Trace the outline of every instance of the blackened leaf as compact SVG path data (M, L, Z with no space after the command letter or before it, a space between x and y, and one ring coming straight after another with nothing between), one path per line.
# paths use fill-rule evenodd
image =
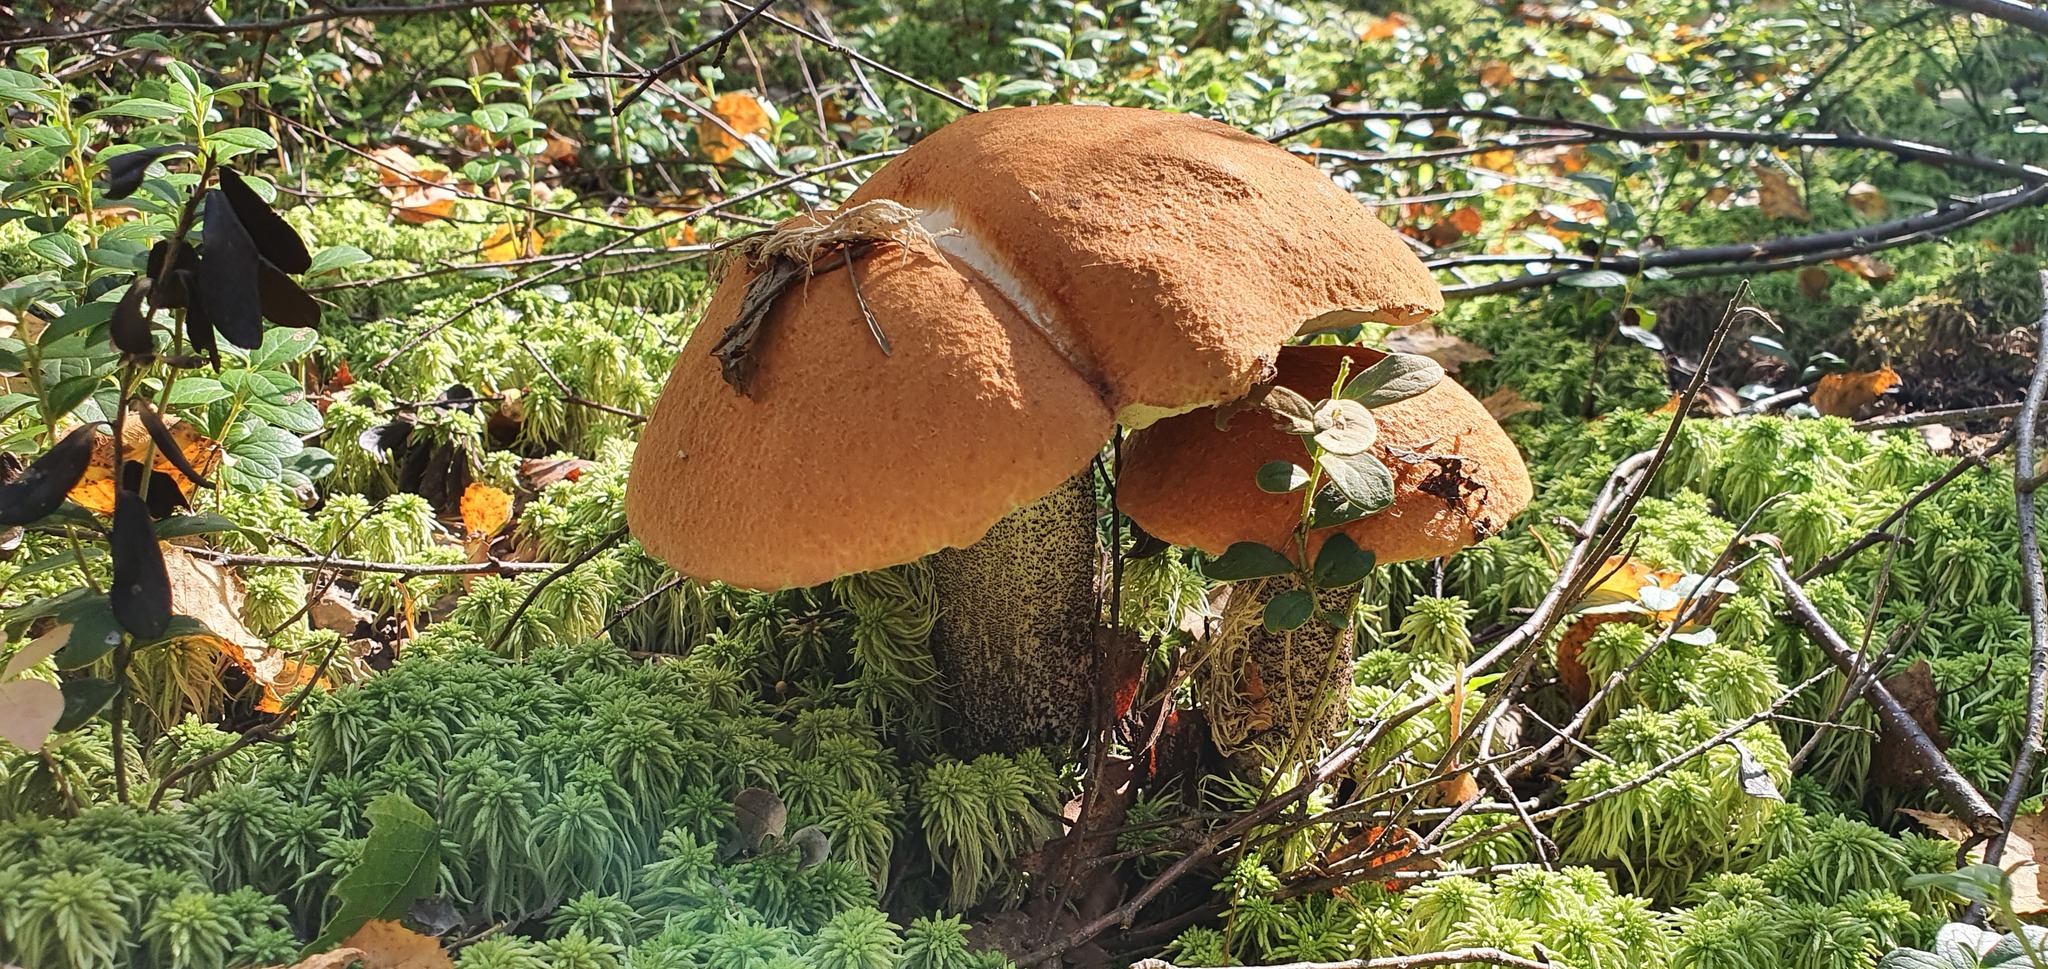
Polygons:
M188 280L175 278L165 279L163 274L164 264L171 244L170 240L160 240L150 248L144 272L151 280L162 280L166 284L150 296L152 305L164 309L181 308L187 305ZM178 256L175 269L188 275L196 275L199 265L197 251L188 243L181 243L178 248Z
M1294 572L1294 566L1285 555L1270 547L1252 542L1238 542L1230 546L1222 555L1206 560L1201 567L1203 574L1212 579L1223 581L1234 581L1267 577Z
M198 486L211 489L213 485L197 472L183 449L147 401L138 401L135 410L160 454L164 457L181 473Z
M0 526L26 525L54 513L83 475L91 460L96 430L89 424L75 429L11 481L0 487Z
M232 167L222 167L219 177L220 190L226 195L242 225L256 244L259 252L279 269L287 273L300 274L307 272L311 266L311 256L297 232L259 197Z
M370 427L358 435L357 444L379 463L388 463L387 452L394 452L404 448L409 441L414 425L413 421L403 419Z
M110 538L112 561L112 580L109 596L115 616L123 628L141 640L154 641L162 637L170 622L172 614L172 597L169 579L161 548L155 536L149 508L141 496L124 489L117 494Z
M112 312L109 323L111 342L121 352L138 357L149 357L154 349L149 320L142 307L143 299L150 289L148 277L137 276Z
M1339 533L1327 540L1317 555L1313 570L1315 581L1319 588L1341 588L1362 581L1375 565L1375 555L1370 551L1359 548L1349 536Z
M1268 601L1263 613L1263 624L1269 632L1280 632L1296 629L1305 624L1315 613L1315 601L1307 590L1296 588L1281 594Z
M100 197L111 200L126 199L140 187L151 164L169 154L194 151L193 146L180 144L146 149L122 154L105 162L109 185Z
M301 328L312 328L318 325L321 313L320 305L293 280L267 259L258 261L260 299L264 317L281 326Z
M171 274L177 286L188 294L189 309L186 319L186 335L196 353L204 354L217 371L220 367L220 357L213 317L200 293L190 291L196 284L196 274L179 270Z
M258 264L260 256L251 237L237 217L227 196L217 189L208 191L205 203L205 245L201 253L195 302L203 305L212 327L232 344L243 349L254 349L261 345L262 319Z
M68 680L61 685L65 703L63 713L53 729L58 733L74 730L86 724L110 702L118 691L118 685L110 679L85 678Z

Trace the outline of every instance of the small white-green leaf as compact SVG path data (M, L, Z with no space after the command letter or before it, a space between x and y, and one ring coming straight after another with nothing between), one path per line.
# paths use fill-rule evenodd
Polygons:
M1318 462L1332 483L1348 502L1371 513L1379 511L1391 505L1394 499L1394 482L1390 472L1380 461L1369 454L1344 455L1326 452L1318 458Z
M1276 385L1270 388L1263 399L1262 406L1277 415L1283 428L1291 433L1303 435L1311 434L1315 431L1314 406L1300 394L1288 388Z
M1370 448L1377 439L1376 421L1367 406L1357 401L1339 398L1325 401L1318 405L1314 413L1314 442L1328 452L1345 455L1359 454Z
M1376 407L1418 395L1433 387L1445 377L1445 371L1436 360L1419 354L1393 353L1361 372L1347 383L1342 393L1344 398L1356 401L1369 408Z
M1263 491L1275 494L1285 494L1294 492L1306 486L1310 479L1308 472L1302 468L1288 461L1274 461L1261 466L1256 475L1257 486Z

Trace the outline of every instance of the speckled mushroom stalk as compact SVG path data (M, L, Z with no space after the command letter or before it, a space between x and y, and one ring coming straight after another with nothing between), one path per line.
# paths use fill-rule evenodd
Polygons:
M1393 504L1379 512L1343 525L1309 531L1305 545L1311 561L1330 538L1342 533L1382 564L1446 556L1499 532L1533 495L1525 464L1513 443L1479 401L1447 377L1420 394L1371 409L1379 431L1370 451L1393 473ZM1301 517L1300 495L1267 493L1256 484L1259 469L1271 461L1300 461L1303 445L1263 412L1241 412L1219 429L1214 410L1202 410L1162 421L1126 439L1117 495L1118 507L1149 533L1170 543L1220 555L1238 541L1263 544L1295 557L1295 529ZM1204 646L1209 661L1195 674L1216 743L1238 763L1274 763L1290 752L1305 756L1329 742L1340 725L1351 680L1353 634L1314 620L1290 632L1270 632L1260 621L1268 600L1294 586L1292 576L1235 584L1217 629ZM1347 357L1354 374L1385 358L1379 351L1353 347L1287 347L1279 354L1276 383L1313 399L1327 395ZM1323 591L1322 610L1345 609L1352 589Z
M1238 398L1271 372L1279 346L1299 332L1369 320L1401 324L1441 309L1434 281L1400 239L1310 163L1238 129L1179 114L1097 106L1050 106L986 111L942 128L879 170L838 215L815 214L791 226L816 228L883 204L913 212L920 229L862 249L814 250L816 270L769 302L744 356L751 377L744 395L724 383L714 351L747 304L747 285L767 267L734 266L687 344L645 429L628 485L628 520L645 548L687 576L777 590L933 555L942 602L933 642L965 740L990 748L1078 738L1086 728L1097 609L1094 502L1084 473L1116 424L1132 427Z

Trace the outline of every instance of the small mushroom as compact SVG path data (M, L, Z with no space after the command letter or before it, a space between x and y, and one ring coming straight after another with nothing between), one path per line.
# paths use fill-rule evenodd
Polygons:
M1371 409L1378 433L1369 451L1392 471L1395 497L1390 507L1343 525L1310 530L1305 544L1312 560L1330 539L1342 533L1382 563L1446 556L1498 532L1531 501L1532 490L1525 465L1513 443L1480 403L1447 377L1420 394ZM1239 541L1274 547L1298 562L1294 534L1302 509L1302 495L1269 493L1257 486L1257 474L1269 462L1302 460L1300 440L1259 411L1237 412L1219 429L1216 411L1205 410L1169 418L1132 435L1124 444L1117 507L1148 533L1170 543L1220 555ZM1341 687L1350 683L1353 633L1315 620L1283 633L1268 631L1261 620L1266 603L1295 580L1284 576L1233 585L1211 639L1213 661L1196 675L1213 735L1222 751L1243 761L1276 760L1290 749L1308 752L1329 739L1345 713ZM1357 347L1299 346L1280 351L1276 384L1313 399L1327 395L1347 357L1354 375L1386 357L1379 351ZM1346 604L1324 589L1318 610L1340 609Z
M1311 164L1253 136L1204 119L1134 109L1067 106L994 110L950 124L889 163L839 212L794 219L752 247L755 254L798 251L803 271L786 289L749 292L762 274L793 272L769 258L732 267L684 349L645 428L628 482L627 519L645 549L687 576L765 590L815 585L846 574L932 558L939 610L931 642L956 719L950 726L968 746L1003 749L1079 738L1094 694L1099 614L1097 507L1090 467L1117 423L1140 427L1164 416L1239 398L1270 372L1280 344L1299 331L1373 320L1411 322L1442 305L1431 277L1400 239ZM914 222L879 233L860 228L904 213Z

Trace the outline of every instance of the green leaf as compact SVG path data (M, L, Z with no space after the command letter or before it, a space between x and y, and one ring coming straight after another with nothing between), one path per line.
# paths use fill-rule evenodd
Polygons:
M248 356L250 369L263 370L280 367L311 352L318 345L319 335L316 330L297 328L274 328L265 333L261 345Z
M1276 385L1268 388L1261 405L1279 417L1286 429L1293 434L1304 435L1315 433L1315 406L1300 394L1283 386Z
M1283 494L1295 492L1309 484L1310 477L1307 471L1289 461L1273 461L1262 466L1256 474L1257 485L1263 491L1275 494Z
M1202 571L1205 576L1220 581L1236 581L1288 574L1294 572L1294 565L1284 554L1270 547L1255 542L1239 542L1232 545L1222 555L1204 560Z
M1310 527L1318 529L1342 525L1370 515L1372 511L1350 503L1333 484L1326 483L1318 489L1312 507Z
M373 257L363 250L354 246L346 245L337 245L325 248L312 256L311 265L303 275L312 276L350 266L370 262Z
M159 540L167 540L198 535L213 534L239 530L240 526L226 517L214 512L174 515L157 522L155 526L155 533Z
M119 117L153 120L168 120L176 118L179 114L178 109L166 102L152 98L134 97L115 102L83 116L84 118Z
M1376 407L1418 395L1435 386L1446 375L1442 367L1435 359L1415 354L1393 353L1362 371L1351 379L1342 392L1344 398L1356 401L1369 408Z
M306 948L305 955L329 950L373 919L400 919L416 900L431 892L438 876L440 842L435 820L401 793L387 793L371 801L365 812L371 824L361 861L338 880L329 893L341 903L315 940Z
M1297 629L1313 617L1315 610L1315 600L1306 589L1296 588L1276 596L1268 601L1263 613L1263 624L1269 632L1282 632Z
M277 148L275 140L266 132L259 129L248 127L236 127L213 133L209 140L216 149L227 147L229 151L217 151L217 155L223 159L252 151L268 151Z
M1339 533L1328 539L1318 553L1313 568L1313 577L1318 588L1341 588L1362 581L1376 565L1375 556L1371 551L1359 548L1349 536Z
M34 600L10 611L7 615L4 629L7 639L19 638L31 623L38 619L59 615L69 609L78 608L81 602L94 598L94 594L85 587L77 587L56 595Z
M1331 453L1347 455L1362 453L1371 447L1377 436L1377 423L1367 406L1356 401L1341 398L1322 402L1315 408L1313 440L1317 446Z
M37 338L39 344L50 345L71 335L108 321L111 317L116 303L100 301L85 304L75 307L53 321Z
M182 376L172 388L167 403L173 406L196 406L208 404L232 396L232 392L217 380L206 377Z
M69 679L62 684L65 703L64 711L54 728L54 732L67 732L83 726L102 710L118 691L118 685L110 679L90 678Z
M26 246L29 251L60 268L70 269L85 261L86 255L82 245L70 235L60 232L45 235L29 240Z
M70 624L70 632L64 644L54 655L54 662L58 669L65 670L83 668L111 652L121 642L123 631L114 617L110 604L104 596L94 596L85 604L90 607L68 610L65 618Z
M1348 502L1365 510L1368 514L1382 510L1392 504L1394 499L1394 482L1390 472L1377 458L1365 453L1346 455L1326 453L1318 457L1318 462L1332 483Z
M49 416L54 419L65 416L90 396L103 380L103 375L86 374L64 380L49 389Z

